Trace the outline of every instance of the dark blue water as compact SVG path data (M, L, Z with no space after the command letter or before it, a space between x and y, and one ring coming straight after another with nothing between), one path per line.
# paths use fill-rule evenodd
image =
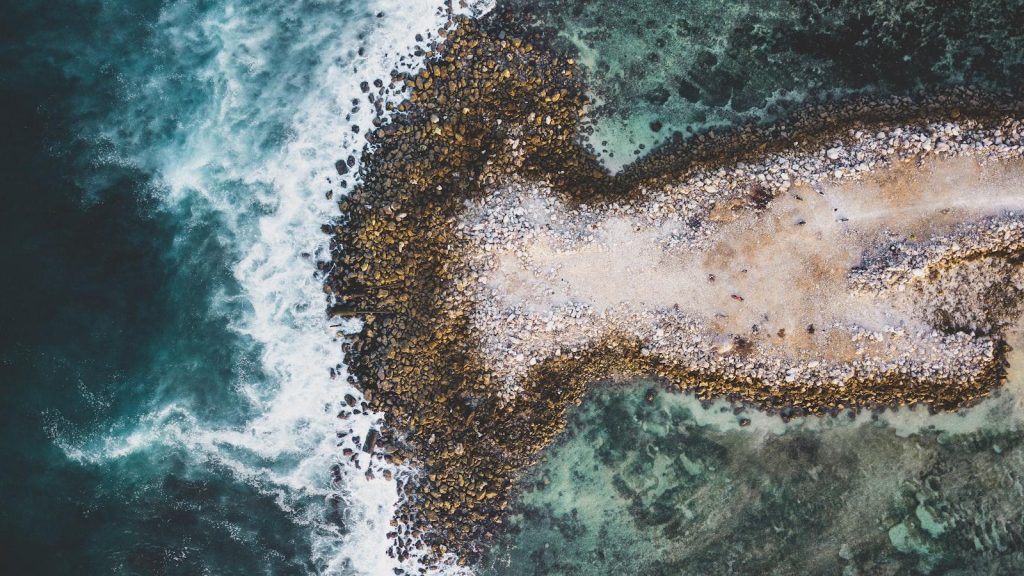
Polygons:
M0 378L3 396L0 536L4 543L0 572L16 574L208 574L391 573L384 534L395 488L351 481L348 469L332 482L330 468L340 457L335 438L337 404L351 388L328 373L340 355L326 318L316 259L325 257L325 237L318 229L336 210L326 198L335 159L359 151L363 142L350 125L369 122L373 108L362 102L359 82L385 76L408 53L415 34L437 24L434 5L328 2L273 3L105 1L7 2L0 28L3 199L0 304Z
M215 469L195 466L193 457L180 447L161 446L107 462L82 462L69 457L69 447L87 445L93 437L126 434L151 410L174 400L205 421L242 422L249 414L231 384L244 377L260 377L257 345L228 328L229 314L210 313L219 291L239 293L231 272L232 250L220 237L222 223L213 218L194 224L167 210L153 194L151 173L102 161L81 124L109 112L118 95L118 67L132 65L128 53L147 42L160 5L139 3L132 13L104 17L100 4L46 3L46 8L21 4L5 8L2 86L4 202L2 217L3 250L2 345L0 349L3 389L2 449L4 511L0 521L6 551L0 558L3 573L198 573L215 566L232 573L269 570L284 573L304 573L311 563L307 538L269 497ZM83 49L109 33L107 51ZM224 525L237 525L243 535L234 538Z
M338 460L335 415L340 398L353 389L328 374L340 357L333 327L327 325L315 261L326 256L320 225L336 213L325 192L340 193L333 161L359 151L373 111L359 85L416 62L409 54L416 34L438 28L437 4L388 0L370 2L59 0L5 2L0 23L0 246L0 496L0 574L391 574L394 566L384 553L395 487L346 468L334 482L328 470ZM631 154L654 118L671 128L740 121L782 89L808 94L828 84L829 70L847 70L849 58L818 49L811 60L764 54L790 45L784 36L795 27L788 11L750 17L755 3L737 3L730 12L701 7L707 25L699 33L635 33L631 17L669 23L657 14L698 8L651 5L652 13L625 17L609 6L604 21L593 8L556 3L551 12L566 10L565 30L585 29L595 87L605 97L607 126L626 125L621 148ZM985 81L999 85L1021 70L1007 55L1019 48L1020 10L1013 2L988 2L1008 18L971 20L972 29L995 29L999 40L958 38L956 53L978 54L947 67L965 74L949 81L967 81L976 62L985 61ZM531 573L549 517L539 511L503 543L504 571ZM579 421L600 437L636 398L606 397ZM744 101L721 97L746 67L771 60L779 80L751 84ZM682 92L675 83L667 100L643 98L671 75L673 57L706 75ZM597 573L612 565L581 556L587 532L568 533L558 549L567 565ZM751 452L742 441L724 442L717 431L697 443L709 447L708 461ZM652 50L664 49L639 83L620 64ZM902 32L882 54L939 46ZM871 66L841 79L852 90L875 83ZM633 533L621 528L615 555L643 549ZM560 493L540 491L530 505L545 506ZM614 468L631 455L604 454L603 465ZM598 474L588 480L596 493L609 489ZM359 435L372 423L368 418L352 424ZM935 67L910 68L910 73L931 74ZM610 496L608 514L621 516Z

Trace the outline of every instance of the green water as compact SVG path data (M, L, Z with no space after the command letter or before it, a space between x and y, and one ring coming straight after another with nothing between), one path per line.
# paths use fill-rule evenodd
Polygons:
M587 71L593 99L593 132L587 140L610 167L618 169L677 132L687 136L699 131L744 122L774 120L808 99L867 92L879 94L901 93L928 87L962 84L1001 89L1020 89L1024 72L1024 2L1017 0L954 2L931 0L696 0L627 0L612 2L506 0L513 9L533 16L536 29L549 31L559 49L575 52Z
M324 192L340 193L333 162L358 152L373 109L360 86L410 62L414 36L436 28L439 3L398 1L68 0L44 2L5 2L0 25L0 162L4 207L0 212L0 346L1 574L394 574L394 564L385 554L394 489L348 468L333 482L331 468L341 458L334 415L350 387L328 375L342 357L325 324L323 294L315 263L327 247L319 226L337 213ZM490 574L954 574L1020 574L1023 570L1021 433L984 424L994 412L976 411L962 421L903 414L890 425L789 426L763 415L701 410L692 400L663 394L647 405L640 390L598 393L573 418L573 429L529 477L511 523L481 571ZM832 93L901 91L924 85L962 83L1018 89L1024 75L1023 0L960 2L833 1L559 2L509 3L580 56L596 99L590 141L614 166L627 162L671 134L776 117L801 100ZM932 421L957 432L911 433Z
M905 410L876 420L869 415L805 420L784 426L779 419L745 412L736 414L722 402L706 409L686 395L659 393L653 402L645 401L646 384L623 390L599 390L573 416L569 433L524 480L509 531L492 551L485 574L589 575L616 574L687 575L732 574L1019 574L1024 558L1024 433L1007 429L971 431L974 425L955 417L935 421L956 431L927 430L906 435L887 422L912 421L922 416ZM744 417L753 421L748 427L738 425Z

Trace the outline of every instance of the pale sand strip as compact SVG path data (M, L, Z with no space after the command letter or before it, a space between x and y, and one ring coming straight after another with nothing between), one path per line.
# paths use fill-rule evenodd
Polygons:
M486 360L512 395L529 366L553 355L569 354L615 330L641 338L649 352L698 369L720 369L763 379L842 387L852 373L879 374L898 368L921 378L970 376L990 368L1002 328L1017 316L1018 290L1024 289L1021 267L993 254L1019 250L1024 239L1024 168L1020 122L1007 122L999 131L975 130L972 125L948 124L905 128L885 134L851 134L847 141L809 155L776 155L755 166L735 166L691 175L684 182L646 193L637 203L571 210L542 183L517 184L496 191L469 211L460 228L478 249L470 256L474 273L464 284L474 288L475 319ZM998 306L989 305L993 294L1006 295Z

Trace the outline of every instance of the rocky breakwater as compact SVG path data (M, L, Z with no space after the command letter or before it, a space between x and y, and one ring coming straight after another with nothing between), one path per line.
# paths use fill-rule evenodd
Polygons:
M596 381L653 376L674 389L691 391L702 398L724 396L790 415L913 402L945 410L974 402L998 384L1005 370L999 329L1018 311L1016 301L1006 302L1005 313L979 319L977 333L959 329L967 312L957 309L950 326L933 326L922 342L927 350L956 353L957 362L904 370L899 363L864 369L853 351L828 348L830 357L815 361L814 332L872 341L868 357L911 352L896 339L873 341L881 323L860 336L854 318L837 314L787 330L793 344L758 340L770 327L717 318L711 307L688 310L685 293L629 302L591 298L549 298L559 279L538 268L531 242L542 237L557 253L587 242L588 226L602 221L627 223L623 233L649 235L650 250L686 252L695 267L734 222L795 216L794 198L820 194L816 188L937 151L952 157L969 146L978 161L1021 158L1021 110L1013 100L961 92L931 99L847 102L841 105L810 107L784 124L674 141L618 175L609 175L579 142L587 103L582 75L571 57L552 53L499 12L482 21L461 19L445 32L419 73L391 79L408 87L408 97L368 137L372 146L363 158L360 185L341 201L326 286L333 316L361 318L361 330L344 338L345 361L369 408L385 413L386 426L359 444L376 459L412 463L419 474L399 478L401 505L395 519L393 555L420 558L423 572L452 554L461 562L472 561L500 525L516 477L564 429L566 413ZM851 295L891 288L874 280L902 267L962 261L958 257L892 258L880 253L849 269L825 271L829 282L849 284ZM1001 214L1011 231L1006 241L995 238L981 253L1001 261L1013 261L1016 216ZM929 326L927 314L893 296L892 304L915 329ZM540 289L540 296L495 283L503 270L507 278L527 269L526 286ZM561 224L527 218L523 202L550 207ZM682 226L650 235L641 221L668 215ZM866 227L856 236L861 247L873 246L885 227ZM942 237L972 238L970 231L951 226ZM743 271L728 267L721 274L740 284ZM727 300L740 304L753 296L726 291ZM906 254L927 248L906 236ZM793 375L793 361L817 378ZM576 279L586 293L590 278L584 274ZM867 213L850 200L850 215Z

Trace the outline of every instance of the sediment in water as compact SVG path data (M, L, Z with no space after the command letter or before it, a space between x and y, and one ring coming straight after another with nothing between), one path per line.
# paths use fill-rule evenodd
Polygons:
M423 475L399 480L404 500L396 518L394 554L405 559L416 548L427 548L427 566L451 551L462 561L472 561L501 522L516 475L564 429L567 409L579 402L590 385L602 381L654 376L670 388L694 392L698 398L724 397L788 416L918 402L936 409L953 409L976 402L1001 381L1005 372L1005 344L994 333L989 356L969 378L922 379L898 370L849 375L842 388L772 381L735 370L707 369L659 356L628 332L609 330L567 354L545 356L527 367L511 392L480 349L485 336L473 305L481 296L468 282L479 276L469 255L480 247L458 228L468 209L498 189L541 183L570 208L640 205L653 192L694 177L770 156L811 155L836 140L852 140L851 130L871 136L892 126L923 126L947 120L979 132L1008 131L1003 147L1020 156L1022 105L1013 97L958 91L928 97L863 100L808 107L783 124L704 135L685 142L676 139L620 173L611 176L579 142L581 122L587 107L584 80L573 59L548 52L501 13L482 21L460 20L417 75L393 79L409 87L409 99L398 106L391 120L374 130L361 169L362 184L340 202L341 216L333 226L333 259L325 289L331 300L331 315L362 318L362 329L344 344L346 364L370 407L385 414L387 426L368 450L392 462L412 461ZM763 193L773 198L777 191L767 186Z

